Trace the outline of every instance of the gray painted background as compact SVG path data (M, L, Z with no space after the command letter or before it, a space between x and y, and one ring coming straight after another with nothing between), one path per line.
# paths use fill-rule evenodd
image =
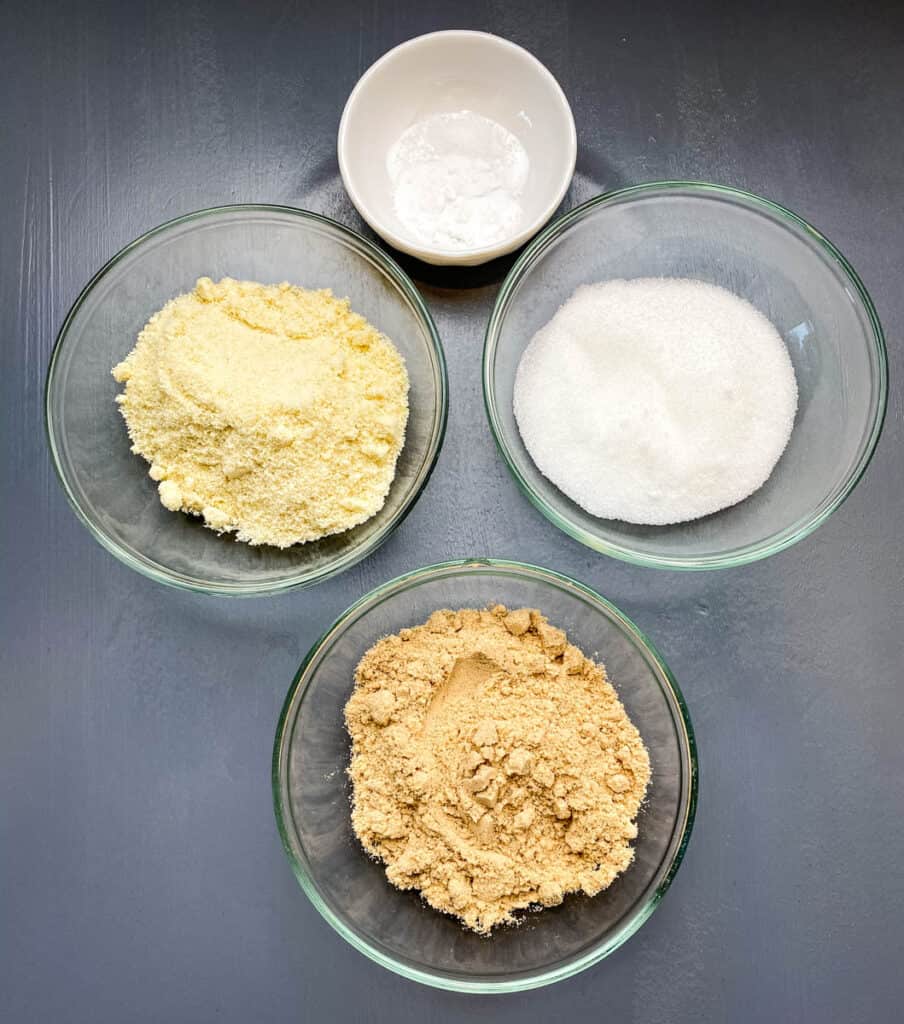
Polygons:
M902 223L904 8L899 4L681 4L675 0L529 4L484 0L72 4L0 3L0 373L2 633L0 651L0 1021L35 1022L519 1021L695 1022L700 1021L900 1021L904 999L902 841L904 837L902 459ZM689 575L643 570L595 555L556 532L519 494L492 446L480 398L479 351L497 283L445 275L424 286L450 360L451 410L446 444L429 487L403 527L372 559L316 589L277 598L230 602L166 590L120 566L90 538L68 509L46 455L40 406L44 372L56 330L82 284L119 247L167 217L231 200L294 203L361 226L340 185L333 145L342 104L359 74L387 48L410 36L442 27L488 28L530 47L557 75L574 107L581 153L568 205L618 185L675 176L737 184L785 203L819 226L852 259L873 295L890 341L892 391L884 435L871 467L851 499L810 539L769 561L726 573ZM481 554L534 560L586 580L623 608L657 641L685 690L697 730L702 774L698 821L684 865L662 906L635 938L596 969L545 991L494 999L440 993L387 974L345 945L306 902L281 851L270 805L269 760L277 713L296 667L318 632L360 594L396 574L435 560Z

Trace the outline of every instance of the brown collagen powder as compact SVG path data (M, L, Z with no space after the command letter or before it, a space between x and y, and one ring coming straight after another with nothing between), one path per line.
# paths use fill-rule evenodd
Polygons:
M417 889L432 907L459 917L467 927L482 933L513 920L513 911L533 905L555 906L570 892L600 893L632 862L637 815L650 779L650 757L600 664L593 663L537 610L497 607L487 610L436 611L425 624L382 639L365 654L356 671L356 687L344 710L352 742L353 828L367 851L385 862L388 880L400 889Z

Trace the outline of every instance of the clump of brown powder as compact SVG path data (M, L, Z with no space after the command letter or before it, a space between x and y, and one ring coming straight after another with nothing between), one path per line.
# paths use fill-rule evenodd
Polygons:
M363 656L344 715L352 739L353 827L368 853L385 861L388 880L400 889L417 889L434 908L458 916L468 927L485 934L500 923L511 922L514 910L535 905L556 905L571 891L596 895L632 862L636 817L651 775L647 751L601 666L590 660L537 610L497 607L487 610L436 611L425 624L382 639Z

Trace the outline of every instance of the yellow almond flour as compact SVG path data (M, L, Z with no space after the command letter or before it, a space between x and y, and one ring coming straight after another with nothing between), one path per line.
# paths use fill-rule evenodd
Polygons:
M408 376L401 355L387 338L328 290L310 291L285 283L272 286L226 278L217 283L201 277L193 291L173 299L147 322L130 354L111 371L126 388L117 398L133 444L132 450L147 459L164 507L202 515L206 526L221 533L235 531L240 541L284 547L341 532L370 519L383 506L403 444L408 413Z
M649 755L601 666L590 660L537 610L497 607L487 610L436 611L426 623L380 640L361 660L345 715L353 746L349 772L353 785L352 824L366 851L385 862L388 881L402 889L417 889L431 906L460 918L466 926L482 934L513 919L513 911L534 905L555 906L570 892L600 893L632 862L637 815L650 779Z

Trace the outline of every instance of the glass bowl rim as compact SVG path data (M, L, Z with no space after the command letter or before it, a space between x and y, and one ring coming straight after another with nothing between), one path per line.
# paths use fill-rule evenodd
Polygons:
M433 317L413 281L392 257L363 235L331 218L299 207L262 203L238 203L208 207L172 218L143 233L120 249L97 270L81 290L69 309L57 334L46 372L44 387L44 428L54 470L71 508L96 541L126 566L162 584L194 592L224 596L267 596L311 586L344 571L374 552L402 523L416 503L432 475L444 440L448 415L448 374L444 351ZM181 225L231 213L282 213L325 227L371 258L378 269L396 285L426 329L438 373L437 410L421 475L394 516L379 530L338 558L316 572L302 572L264 583L209 583L158 566L124 548L91 519L81 506L66 478L57 448L51 398L58 358L73 323L85 301L102 279L130 253L154 238Z
M778 203L742 189L702 181L664 180L638 184L593 196L553 221L525 248L507 274L498 293L485 332L482 373L484 404L493 438L506 466L529 501L560 530L593 550L636 565L686 571L712 570L744 565L778 553L808 536L843 504L865 472L876 449L886 415L888 391L888 355L883 330L870 295L852 265L828 238L797 214ZM682 191L706 198L720 197L758 210L803 231L806 238L824 251L841 268L868 316L877 371L874 383L878 391L870 429L857 460L836 495L824 507L816 509L789 529L764 540L720 554L697 556L655 555L641 552L628 545L601 539L555 508L541 493L528 483L516 466L498 414L492 371L501 325L514 291L539 256L568 229L598 209L625 199L639 199L658 193L665 195Z
M339 935L360 952L383 967L410 980L449 991L490 994L523 991L541 987L566 979L600 962L627 941L649 918L670 886L682 862L693 828L697 804L699 768L695 735L687 705L679 685L658 649L635 623L617 607L586 584L554 570L519 561L481 557L439 562L400 575L372 589L342 612L310 647L291 684L278 719L271 764L271 780L275 815L281 843L300 887L318 912ZM299 718L309 681L306 675L310 665L326 643L339 633L350 619L379 605L387 597L407 590L427 580L471 572L489 575L495 572L552 584L556 587L576 592L622 628L650 657L659 671L659 687L677 712L675 721L683 767L687 774L687 796L683 822L674 829L681 834L661 882L648 898L622 925L610 941L596 945L574 962L505 980L451 978L407 965L371 946L367 940L359 937L321 898L311 875L295 856L290 839L288 800L285 791L283 765L288 756L287 731Z

